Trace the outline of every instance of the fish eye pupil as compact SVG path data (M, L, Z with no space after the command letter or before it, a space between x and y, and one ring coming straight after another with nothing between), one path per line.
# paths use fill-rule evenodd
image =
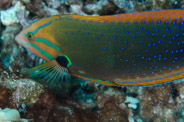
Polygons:
M28 32L27 35L28 40L31 41L32 41L32 33L30 32Z

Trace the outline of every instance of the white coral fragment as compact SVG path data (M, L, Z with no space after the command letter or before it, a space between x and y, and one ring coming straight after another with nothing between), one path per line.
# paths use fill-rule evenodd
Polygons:
M3 25L8 26L19 22L18 17L17 19L16 13L24 13L27 17L29 13L29 12L25 10L25 6L19 1L15 4L16 5L6 10L4 10L0 11L1 16L0 17L1 21Z

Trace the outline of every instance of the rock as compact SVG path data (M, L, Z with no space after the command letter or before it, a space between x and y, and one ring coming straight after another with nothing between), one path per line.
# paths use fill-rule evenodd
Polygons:
M11 97L11 101L16 104L21 104L23 103L28 104L32 104L38 101L39 99L40 94L43 92L44 92L43 86L40 85L32 80L28 79L21 79L17 80L13 79L1 79L2 83L0 84L6 87L7 88L12 89L14 90L10 92L12 96ZM5 92L3 92L4 97L5 99L8 92L6 90Z
M27 122L29 121L25 119L21 119L20 116L19 112L15 109L4 108L6 109L1 110L3 109L0 109L0 120L1 122L4 121L12 121L23 122Z
M13 102L10 102L12 97L11 92L11 90L7 88L0 85L1 92L0 93L0 106L3 107L12 107L11 103Z
M47 6L50 8L56 9L60 7L61 5L61 0L46 0Z
M102 9L102 6L108 4L108 1L106 0L101 0L96 3L88 4L87 4L84 6L83 11L86 13L92 15L90 14L99 15L97 14L98 12L99 11Z
M12 0L1 0L0 3L0 10L4 9L8 9L12 4Z
M97 107L96 102L95 102L98 92L93 86L92 84L88 84L87 81L85 81L81 82L79 78L78 80L72 81L70 82L73 84L72 82L77 82L81 84L76 84L73 86L73 90L75 90L70 93L71 96L70 97L75 101L70 102L70 104L75 105L77 107L85 109L90 109L88 108L92 109Z
M99 108L103 108L105 103L109 100L113 100L111 99L117 100L115 101L119 104L123 102L124 102L125 98L124 93L120 91L116 90L118 89L109 88L103 91L101 92L103 93L98 94L97 99L97 104Z
M168 85L164 85L155 87L150 87L143 89L142 93L143 93L142 95L138 95L138 97L140 100L140 102L138 110L140 111L138 115L144 120L150 121L151 120L155 118L156 118L159 120L169 120L174 121L173 118L174 113L177 111L177 106L174 101L175 101L173 97L172 96L173 92L172 91L174 88L175 87L171 85L173 84L166 84ZM143 97L140 97L141 96Z
M116 101L114 100L112 101L107 101L104 105L104 107L100 110L102 110L101 112L102 120L105 121L120 122L128 122L128 112L126 110L122 110L117 106L115 105Z
M22 2L25 4L26 8L26 10L28 10L32 16L37 16L38 19L38 17L42 17L46 16L46 14L45 7L46 9L45 3L41 0L31 0L30 2L28 1L23 0Z
M60 0L61 2L61 4L67 4L65 5L76 4L81 4L82 2L82 0Z
M100 15L112 15L120 13L124 13L124 11L117 6L114 2L110 0L109 3L106 4L101 7L103 8L99 10L98 13Z
M70 5L70 12L74 14L82 14L83 13L84 14L82 10L83 6L82 4L76 5L78 4L74 4Z
M19 22L18 17L17 19L16 13L19 12L24 13L27 17L29 13L29 12L25 10L25 7L20 1L16 3L15 6L12 7L6 10L4 10L0 11L1 13L0 12L1 16L1 20L2 24L6 26L14 24Z
M66 10L61 4L59 0L46 0L45 2L41 0L35 0L31 1L31 5L29 2L22 1L25 3L27 11L28 9L30 13L30 14L35 17L37 18L39 17L43 17L52 15L63 14L65 11L66 13Z
M137 109L139 102L139 100L135 98L128 96L126 96L126 98L124 102L127 103L129 108Z
M1 21L0 21L0 36L2 32L2 25L1 25ZM1 45L1 42L0 42ZM1 41L1 40L0 40Z
M21 28L19 24L14 24L10 26L7 26L3 32L2 33L1 39L3 40L2 43L1 56L3 60L4 66L3 64L4 68L9 68L11 71L12 67L14 70L13 65L10 66L11 63L15 63L15 65L19 63L20 60L18 60L20 59L16 60L20 54L19 52L20 52L16 44L17 44L14 39L16 34L20 31Z
M112 0L114 3L116 5L120 8L127 12L132 12L136 9L134 7L136 2L129 0L131 1L123 0Z
M46 6L44 6L45 15L50 15L48 16L53 15L58 15L59 13L56 9L50 8Z
M20 0L24 3L30 4L31 2L31 0Z

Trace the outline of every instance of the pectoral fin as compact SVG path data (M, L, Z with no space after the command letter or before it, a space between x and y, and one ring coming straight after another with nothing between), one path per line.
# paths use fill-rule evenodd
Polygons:
M30 77L35 79L41 81L42 84L48 85L55 82L67 81L70 80L70 76L68 72L68 69L66 67L62 67L61 64L60 66L56 60L52 60L40 65L27 70L24 70L22 73L26 75L30 76Z

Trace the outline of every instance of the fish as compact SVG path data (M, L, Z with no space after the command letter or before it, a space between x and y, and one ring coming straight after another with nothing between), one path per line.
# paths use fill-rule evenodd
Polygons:
M63 80L70 79L71 76L88 80L97 83L109 86L142 87L154 86L173 82L184 77L184 9L178 9L174 10L162 10L138 12L113 15L103 16L93 16L71 15L55 15L43 18L35 22L20 32L15 39L18 43L34 53L35 54L47 62L27 70L24 73L32 77L36 77L37 79L41 79L48 84L59 82Z

